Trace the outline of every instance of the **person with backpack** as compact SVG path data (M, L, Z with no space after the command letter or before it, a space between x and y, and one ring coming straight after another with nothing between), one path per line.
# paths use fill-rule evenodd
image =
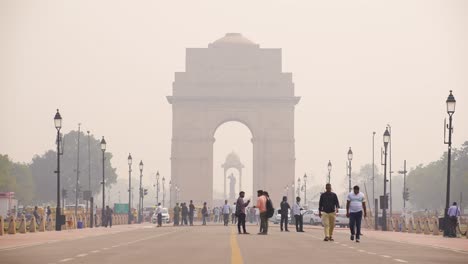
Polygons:
M245 193L246 192L242 191L239 193L239 197L237 200L236 205L236 209L235 214L238 219L238 223L237 225L238 229L238 233L241 234L241 225L243 229L243 234L249 234L246 230L245 224L246 220L246 207L249 205L250 201L249 199L245 204L243 199L245 195Z
M266 197L263 192L263 190L258 190L257 193L258 199L257 197L257 202L256 206L259 210L260 214L260 233L259 231L258 235L265 235L267 234L268 224L267 212L266 205L267 201Z

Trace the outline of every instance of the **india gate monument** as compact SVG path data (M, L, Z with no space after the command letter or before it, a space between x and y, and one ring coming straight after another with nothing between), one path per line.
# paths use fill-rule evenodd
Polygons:
M171 173L172 185L180 189L178 200L183 201L193 200L196 204L208 203L211 207L213 196L213 146L215 142L214 136L218 127L227 122L236 121L246 125L252 134L253 156L253 190L243 190L251 193L255 196L258 189L267 190L275 203L279 202L284 193L284 187L294 182L295 164L294 110L301 97L295 96L291 73L282 72L282 54L280 48L262 48L257 44L237 33L228 33L223 37L209 44L207 48L186 48L186 72L176 72L173 84L173 94L167 98L172 107L172 123ZM175 201L176 192L171 192L171 201Z

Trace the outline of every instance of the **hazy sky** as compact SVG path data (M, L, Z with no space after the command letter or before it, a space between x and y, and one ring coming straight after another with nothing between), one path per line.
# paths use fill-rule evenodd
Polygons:
M296 95L303 97L296 108L295 130L296 146L296 175L313 174L316 184L324 184L329 159L333 162L332 181L336 188L344 188L346 154L350 145L354 152L353 169L358 170L362 164L371 162L372 132L376 131L376 163L380 162L379 150L386 124L392 124L394 170L400 169L405 158L410 167L438 159L447 146L443 144L443 120L446 116L445 101L451 88L457 100L457 110L454 116L454 146L458 147L468 136L468 1L407 1L290 1L114 1L34 1L0 0L0 153L7 154L15 161L30 162L32 157L54 147L55 131L53 120L56 108L60 108L65 132L76 129L79 122L96 137L105 136L119 177L127 177L127 156L130 151L134 160L144 160L146 183L152 182L156 171L170 178L171 106L164 97L171 94L175 71L185 71L185 47L204 47L229 32L239 32L264 48L282 48L283 72L292 72ZM214 174L222 176L221 164L229 151L236 150L247 167L245 174L251 180L252 148L249 131L242 124L224 124L216 134Z

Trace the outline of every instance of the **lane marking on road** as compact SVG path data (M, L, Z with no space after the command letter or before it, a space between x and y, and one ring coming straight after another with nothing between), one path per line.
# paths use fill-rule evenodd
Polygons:
M67 259L63 259L58 262L65 262L73 260L73 258L65 258Z
M349 246L350 249L355 249L355 247Z
M386 255L379 255L382 257L387 258L392 258L390 256Z
M360 249L362 250L358 250L359 252L364 253L367 251Z
M79 254L75 256L77 257L84 257L88 255L87 253L82 253L84 254Z
M99 250L92 250L94 251L90 251L90 253L99 253L101 251Z
M111 248L102 248L102 250L109 250Z
M114 246L110 246L113 248L119 247L119 245L112 245Z
M243 264L243 261L239 246L237 241L237 237L236 232L234 228L231 228L230 245L231 243L231 264Z
M367 252L367 254L373 255L377 255L377 253L373 252Z
M403 263L408 263L408 261L400 259L394 259L395 261Z

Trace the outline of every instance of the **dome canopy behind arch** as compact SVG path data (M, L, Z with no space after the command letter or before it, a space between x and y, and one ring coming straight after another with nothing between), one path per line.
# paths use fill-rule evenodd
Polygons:
M241 169L239 168L244 168L244 166L241 162L239 156L233 151L227 155L225 162L221 167L227 169L232 168L236 168Z
M223 37L221 38L210 44L209 43L209 48L214 47L225 47L240 46L249 47L247 46L254 47L259 47L259 45L246 38L239 33L228 33Z

